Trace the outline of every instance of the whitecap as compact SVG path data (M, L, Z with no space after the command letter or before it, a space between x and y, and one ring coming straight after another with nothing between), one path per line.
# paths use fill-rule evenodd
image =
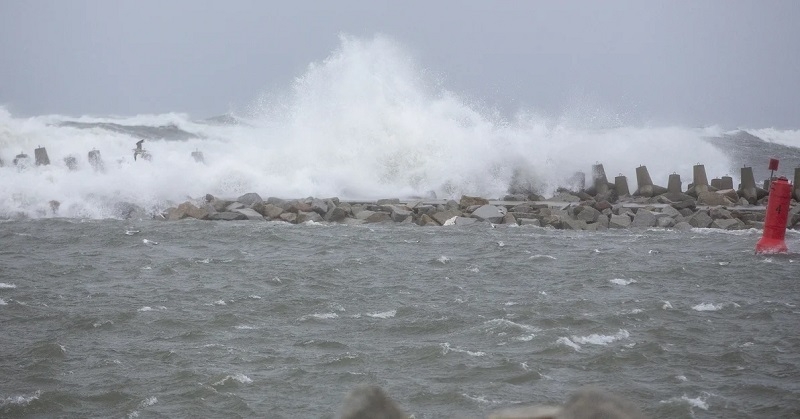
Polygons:
M41 391L37 390L34 394L30 396L26 396L22 395L8 397L4 399L0 399L0 407L2 407L10 405L14 405L22 407L28 406L32 402L38 399L41 395Z
M156 245L160 244L158 242L146 239L143 239L143 243L145 244Z
M248 298L253 299L259 300L263 298L257 295L249 295Z
M0 299L0 306L8 305L7 304L7 302L1 298Z
M143 312L151 311L153 310L152 308L148 306L145 306L141 308L136 311Z
M480 269L476 266L470 266L467 270L474 273L479 273L480 271Z
M242 373L238 373L233 375L229 375L217 382L212 384L212 386L220 386L225 384L230 381L235 381L244 384L248 384L252 383L252 379Z
M154 405L158 402L158 400L155 396L151 396L141 402L139 406L143 408L146 407Z
M692 398L687 397L689 396L683 395L680 400L687 403L692 407L699 408L703 410L708 410L709 407L706 401L700 397Z
M593 334L586 336L572 336L572 340L577 343L580 344L606 345L615 341L628 338L630 336L628 331L620 328L619 332L613 335L605 335Z
M557 258L553 256L549 255L537 254L529 257L530 260L557 260Z
M481 351L471 351L459 348L450 347L452 346L447 342L439 344L442 349L442 354L445 355L450 352L464 353L468 355L477 357L481 357L486 355L486 353Z
M391 310L389 311L377 313L367 313L366 315L370 317L375 318L385 319L395 317L395 316L397 312L396 310Z
M331 319L335 319L339 317L339 315L335 313L314 313L314 314L301 317L300 321L304 321L309 319L310 318L320 319L322 320Z
M226 305L226 302L223 300L218 300L211 303L214 305L222 306Z
M233 328L240 330L253 330L258 329L254 326L246 325L238 325Z
M669 301L663 301L662 309L666 310L668 309L672 309L673 307Z
M723 304L717 304L717 305L710 303L702 303L692 307L693 310L698 311L716 311L720 310L725 307L724 306Z
M18 287L14 284L4 283L0 282L0 289L13 289Z
M498 241L498 243L497 241L498 247L504 247L505 245L506 244L502 241Z
M561 344L569 347L575 350L576 351L580 351L581 347L581 346L577 344L568 338L566 337L559 337L556 342L557 344Z
M628 280L619 278L615 278L608 281L611 282L611 283L624 286L634 283L638 282L637 281L633 279Z
M438 258L437 257L437 261L443 264L445 264L449 262L450 260L450 258L446 256L443 255Z

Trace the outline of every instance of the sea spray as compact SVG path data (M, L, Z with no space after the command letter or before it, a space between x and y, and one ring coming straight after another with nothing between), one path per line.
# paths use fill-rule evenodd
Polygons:
M226 123L194 120L181 113L127 117L70 117L51 115L21 119L0 108L0 156L6 164L0 170L0 217L42 217L57 216L90 218L123 217L118 204L127 202L153 212L206 193L231 198L247 192L287 198L339 196L344 199L428 196L457 199L462 193L495 198L504 196L515 173L543 194L550 194L577 171L588 172L593 163L603 162L609 174L624 173L633 185L635 167L646 164L655 183L665 183L669 173L678 172L688 183L693 165L701 161L712 176L730 173L731 161L704 138L721 134L718 128L644 127L623 125L585 128L571 117L549 120L526 108L507 119L440 86L401 44L383 36L366 39L342 36L339 47L322 61L313 63L283 92L267 92L246 112L239 112ZM53 164L20 171L9 163L20 150L30 154L36 146L46 146ZM86 159L91 149L101 150L106 170L94 171ZM133 147L141 138L153 161L133 161ZM78 170L70 171L63 159L71 155L77 158ZM206 163L194 162L190 152L203 151ZM53 200L61 202L56 213L49 203Z

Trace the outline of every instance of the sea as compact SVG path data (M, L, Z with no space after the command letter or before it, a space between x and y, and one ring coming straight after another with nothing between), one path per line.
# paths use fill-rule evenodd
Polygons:
M633 190L636 166L646 165L655 184L665 185L669 174L680 174L685 185L691 182L693 165L703 164L710 178L730 175L738 184L740 167L753 167L758 181L768 178L768 159L780 158L779 175L791 179L800 162L800 130L738 127L686 127L627 123L617 115L584 108L551 118L526 109L507 114L446 89L395 44L380 38L370 41L347 39L328 57L311 65L283 91L264 93L249 106L209 119L178 113L119 116L16 115L0 107L0 390L0 418L103 417L146 418L198 417L335 418L348 391L362 384L377 384L414 418L483 417L497 409L528 404L560 404L583 386L594 386L627 397L652 418L800 418L800 232L787 231L788 255L754 255L761 231L640 229L587 232L478 223L468 226L428 227L394 223L357 225L267 222L157 221L152 215L206 194L229 199L250 192L287 199L312 197L348 200L459 198L462 194L501 199L515 178L546 196L602 162L609 177L625 175ZM35 165L36 148L45 148L51 164ZM136 141L151 157L134 159Z

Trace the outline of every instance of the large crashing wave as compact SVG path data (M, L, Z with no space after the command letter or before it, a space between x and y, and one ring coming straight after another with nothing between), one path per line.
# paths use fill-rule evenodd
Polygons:
M355 199L422 196L457 197L463 194L502 198L515 175L547 195L579 171L590 173L591 164L603 163L609 177L624 173L632 186L636 166L647 165L654 182L663 184L674 171L690 182L693 164L704 163L710 177L729 175L736 166L720 149L703 138L723 136L718 128L652 127L586 124L573 114L554 120L541 117L531 110L521 110L510 119L441 87L401 45L386 37L361 39L343 36L339 48L323 61L314 63L284 92L266 92L247 109L222 118L197 122L182 114L144 115L129 117L85 117L44 116L19 119L0 107L0 157L6 164L0 170L0 216L52 216L49 202L60 201L59 216L96 218L119 217L119 202L128 202L152 211L208 193L229 198L248 192L291 199L310 196ZM20 170L9 163L18 152L32 155L35 147L46 146L52 165ZM94 171L88 162L87 152L97 148L105 161L105 171ZM153 157L151 161L134 161L132 149L140 138ZM69 170L63 158L74 155L79 170ZM191 152L203 151L205 164L194 162Z

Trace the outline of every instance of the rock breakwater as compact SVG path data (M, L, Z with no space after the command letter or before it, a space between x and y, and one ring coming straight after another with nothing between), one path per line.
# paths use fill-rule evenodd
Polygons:
M672 228L681 230L695 228L714 228L728 230L762 228L765 214L764 198L754 204L739 198L734 190L703 191L695 197L687 194L664 194L653 197L639 196L614 196L613 192L591 195L585 191L575 192L562 189L549 199L535 194L520 194L508 195L499 200L491 200L481 197L463 196L458 200L417 200L383 199L372 202L356 201L343 201L338 198L325 198L283 199L272 197L264 199L257 193L248 193L233 199L225 199L207 195L203 198L187 201L154 216L158 219L174 221L190 218L200 220L223 221L247 220L256 221L275 221L298 224L311 222L353 224L386 223L402 223L423 226L460 226L483 222L501 226L533 226L557 229L593 231L626 228ZM789 228L800 228L800 205L793 200L788 224Z

